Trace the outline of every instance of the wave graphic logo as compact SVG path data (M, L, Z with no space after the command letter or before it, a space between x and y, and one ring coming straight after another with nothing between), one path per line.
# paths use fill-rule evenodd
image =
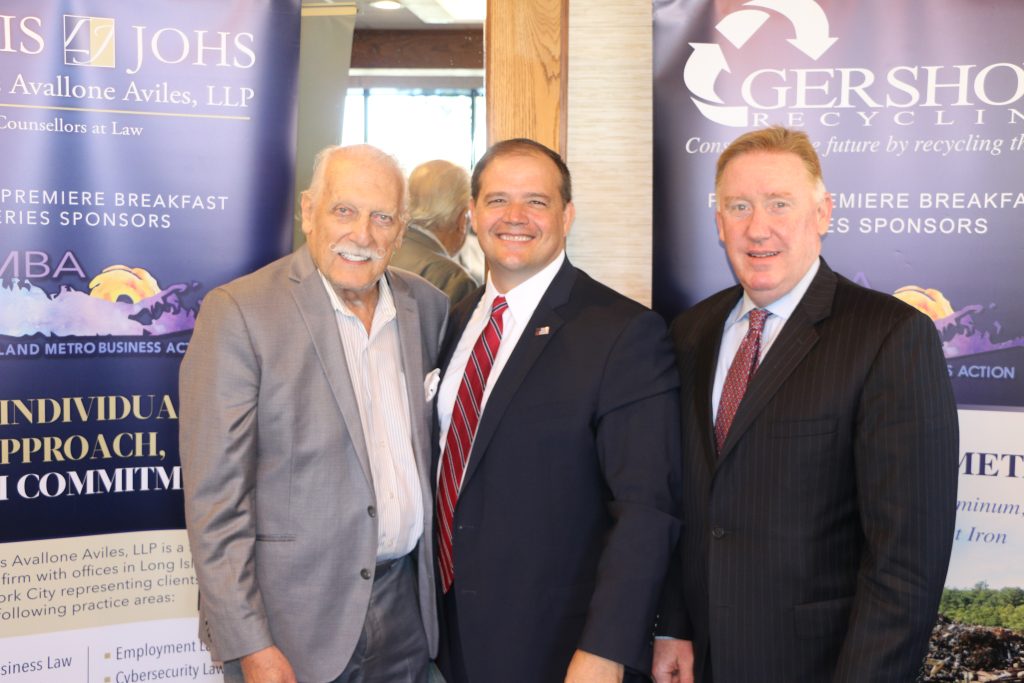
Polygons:
M838 39L829 35L829 24L823 9L814 0L750 0L740 9L725 16L716 26L716 30L737 49L741 49L771 17L770 11L781 15L791 23L796 38L788 39L789 43L816 62ZM715 83L723 72L732 73L719 43L690 43L694 50L684 66L683 77L685 85L692 95L691 99L704 117L718 124L733 127L747 127L749 123L749 107L745 105L728 105L715 90Z
M1018 337L997 341L992 339L1003 331L1001 323L997 320L989 324L990 330L983 326L986 307L980 304L970 304L956 310L940 290L909 285L895 290L894 296L913 306L930 317L934 322L942 340L944 355L949 359L1020 347L1024 346L1024 337Z
M53 296L27 279L14 278L7 282L0 282L0 335L19 338L41 335L46 337L143 336L160 336L192 331L199 306L200 287L198 283L177 283L162 287L146 269L115 265L106 268L89 282L89 293L65 285Z

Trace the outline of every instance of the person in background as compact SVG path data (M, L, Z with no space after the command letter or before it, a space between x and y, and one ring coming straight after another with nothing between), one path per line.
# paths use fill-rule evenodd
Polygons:
M821 240L828 230L833 206L814 147L805 133L774 127L741 135L719 157L715 184L717 232L739 284L714 295L680 315L670 327L681 381L684 473L682 538L676 567L670 572L661 611L653 666L656 683L878 683L916 680L934 624L951 551L956 509L958 434L957 410L937 331L929 317L889 295L866 289L833 272L820 256Z
M467 229L466 240L456 256L456 259L473 278L478 283L485 282L486 274L485 258L475 231L470 221L467 216Z
M462 247L466 239L466 218L470 198L469 175L463 168L444 160L433 160L417 166L409 176L410 220L404 242L392 259L392 266L418 274L443 291L454 305L479 285L453 257Z

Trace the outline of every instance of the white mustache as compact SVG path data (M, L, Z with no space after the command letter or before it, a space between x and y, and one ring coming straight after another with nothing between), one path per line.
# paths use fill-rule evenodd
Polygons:
M334 254L352 259L367 259L373 261L384 259L384 250L377 250L350 245L344 245L337 242L329 243L329 249Z

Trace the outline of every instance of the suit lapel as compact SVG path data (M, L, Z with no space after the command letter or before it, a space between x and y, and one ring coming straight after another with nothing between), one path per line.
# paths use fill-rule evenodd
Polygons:
M693 368L694 376L694 399L703 450L710 471L714 471L718 460L715 443L712 406L714 382L718 355L723 335L726 318L742 294L742 289L737 286L727 291L716 304L708 318L711 327L708 333L699 335L699 341L695 351Z
M470 294L452 310L448 328L441 348L439 365L442 369L442 376L446 373L455 350L469 322L485 291L485 287L479 287L476 291Z
M425 376L422 360L422 348L420 319L418 310L407 283L392 275L388 271L387 276L392 292L396 308L400 348L409 408L411 432L415 457L421 476L430 471L430 457L429 436L424 429L424 420L419 418L426 413L426 401L423 383Z
M819 270L805 294L766 355L750 383L737 411L719 457L719 463L728 456L737 442L804 358L818 341L817 323L829 315L836 285L836 276L822 259Z
M478 467L500 423L509 404L527 375L545 348L564 323L564 319L557 313L557 309L566 303L577 276L577 271L566 259L537 306L531 318L524 327L522 334L494 386L481 415L463 482L464 488ZM533 332L540 327L548 327L547 334L537 335Z
M336 318L320 276L314 265L308 247L304 246L293 255L290 279L293 284L292 293L295 300L346 426L352 437L352 443L368 484L372 487L372 478L366 444L355 394L338 331Z
M441 381L443 382L448 371L451 358L480 299L485 291L484 287L480 287L473 293L469 295L452 310L441 346L439 357L439 366L441 370ZM440 384L438 394L433 403L432 407L431 460L429 471L431 475L431 487L435 494L438 481L439 462L442 455L440 443L440 428L438 411L440 388Z

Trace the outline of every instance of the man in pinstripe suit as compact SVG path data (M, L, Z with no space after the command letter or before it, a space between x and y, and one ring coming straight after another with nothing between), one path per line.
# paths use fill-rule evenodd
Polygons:
M653 666L657 682L773 683L913 681L921 665L945 578L955 520L958 438L956 407L936 331L929 318L894 298L860 287L832 271L820 257L820 240L828 229L832 208L815 151L805 134L777 127L741 135L719 157L716 178L718 233L740 285L708 298L680 316L671 327L681 379L684 450L684 528L678 567L666 586Z

